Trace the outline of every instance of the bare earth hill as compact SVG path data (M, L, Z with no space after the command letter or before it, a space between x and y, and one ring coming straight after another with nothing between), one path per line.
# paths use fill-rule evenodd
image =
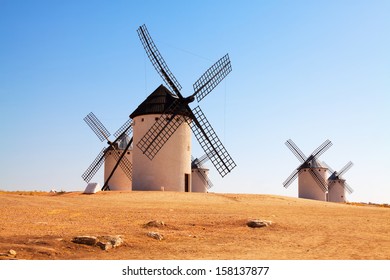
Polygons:
M77 193L0 192L0 259L124 259L277 259L390 259L390 208L385 207L329 203L278 196L239 194L152 192L102 192L92 195ZM98 247L73 243L71 238L81 235L95 236L112 235L121 235L125 241L124 245L105 251ZM272 226L258 228L249 228L245 223L250 219L262 219L272 221ZM164 236L164 240L157 240L147 236L147 232L157 232ZM157 227L148 227L144 225L153 220L163 221L164 225ZM16 255L6 255L12 249Z

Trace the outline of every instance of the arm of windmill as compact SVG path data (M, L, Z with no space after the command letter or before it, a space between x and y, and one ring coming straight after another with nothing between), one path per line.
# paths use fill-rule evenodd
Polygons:
M314 179L318 184L323 191L327 191L328 189L328 185L326 181L324 179L318 172L315 168L308 168L309 172L312 176Z
M131 181L132 179L132 165L131 163L125 155L127 151L127 149L126 149L122 151L120 150L113 150L113 152L112 154L116 161L119 162L119 166L120 166L122 170ZM114 168L115 169L116 165ZM113 172L115 171L114 169Z
M110 134L109 132L96 116L91 112L84 118L84 120L87 124L102 142L105 140L109 141L108 140L108 136L109 138Z
M215 151L214 150L212 151L208 154L204 154L203 156L198 159L199 166L201 166L206 162L212 157L215 155Z
M137 146L151 161L172 135L178 128L182 123L186 121L186 117L177 113L181 104L178 98L169 107L159 118L141 139L137 144Z
M183 98L180 93L181 86L168 67L164 60L153 41L145 25L141 25L137 30L139 37L148 56L154 67L161 77L172 91L180 97Z
M195 82L193 86L194 90L194 96L196 96L198 102L202 100L206 96L230 73L232 69L228 54L226 54L214 64Z
M206 175L205 173L198 169L197 168L197 172L196 172L203 182L207 185L207 189L210 189L213 185L211 181Z
M354 190L350 187L350 185L345 182L344 183L344 187L350 195L351 194L352 194Z
M103 163L105 159L105 154L107 150L106 148L103 148L100 153L99 153L95 159L83 174L82 177L84 180L85 181L88 183L91 179L96 173L99 169Z
M307 158L304 154L296 145L291 139L288 139L285 143L285 144L293 153L298 159L301 163L303 163L305 162Z
M327 140L323 143L315 150L313 152L311 155L315 158L317 158L330 148L333 144L332 143L330 140Z
M283 186L286 188L288 188L288 187L297 177L299 172L300 171L296 169L296 170L293 171L287 179L283 182Z
M132 124L132 119L129 118L114 134L115 137L117 137L116 141L117 140L124 134L130 135L132 132L132 127L131 122Z
M353 165L354 164L350 161L339 171L338 175L341 176L347 172Z
M189 121L192 130L199 143L207 155L211 154L215 155L210 158L210 159L214 166L222 177L223 177L233 169L236 165L235 163L221 142L208 121L198 105L193 111L193 124Z

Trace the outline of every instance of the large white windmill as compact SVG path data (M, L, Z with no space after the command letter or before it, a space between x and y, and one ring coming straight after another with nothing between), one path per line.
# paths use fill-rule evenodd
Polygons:
M166 84L168 88L161 85L150 95L138 107L130 116L133 120L133 137L134 141L133 158L133 190L157 190L180 191L191 191L191 129L206 155L210 155L210 160L222 177L229 173L236 165L212 128L199 106L193 109L188 105L196 99L200 101L212 91L226 76L231 70L230 60L227 54L210 67L194 84L194 91L189 97L182 97L180 84L171 72L151 38L145 25L138 27L137 33L151 62Z
M101 141L107 140L109 147L103 149L82 176L88 183L105 161L105 182L102 190L145 190L192 191L191 164L191 129L204 151L222 177L229 173L236 165L212 128L199 106L192 109L188 105L196 99L200 101L212 91L231 71L229 56L225 55L213 65L195 82L193 94L184 98L180 91L181 87L169 69L150 36L144 24L137 31L140 39L151 62L168 87L161 85L144 100L131 115L129 120L115 134L116 138L112 143L108 138L110 134L100 121L91 113L84 119ZM128 136L133 130L133 137Z
M304 198L325 201L327 196L328 186L326 179L326 174L327 168L322 167L318 162L318 157L324 153L332 144L331 141L327 140L311 153L310 157L306 157L305 155L296 145L290 138L285 144L291 150L301 163L284 182L283 185L286 189L298 176L298 198Z

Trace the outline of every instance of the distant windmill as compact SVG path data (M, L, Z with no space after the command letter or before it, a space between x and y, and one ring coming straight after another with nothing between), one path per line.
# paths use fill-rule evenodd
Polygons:
M283 185L286 189L298 176L298 197L319 200L326 201L326 194L328 190L328 185L325 179L325 174L327 169L323 167L318 163L317 159L321 155L332 145L331 141L327 140L311 153L310 157L306 157L304 154L296 145L290 138L285 144L291 150L301 163L284 182Z
M327 168L331 175L328 178L328 201L333 202L346 202L346 198L345 191L347 191L350 195L353 191L353 189L347 184L345 179L342 178L342 175L346 173L353 165L353 164L350 160L339 172L335 171L324 162L323 161L323 165Z
M208 176L209 169L205 167L204 166L203 164L207 162L209 159L208 155L204 154L204 155L198 158L194 158L192 157L191 165L192 173L192 192L207 192L213 185Z
M227 54L220 59L203 74L194 85L194 93L186 98L180 92L181 86L171 72L151 38L145 25L142 25L137 31L140 39L151 62L170 90L161 85L130 115L134 122L134 142L138 149L134 149L133 162L133 178L133 190L158 190L164 186L164 190L185 191L191 191L190 178L191 132L183 123L188 124L206 154L212 154L210 160L222 177L229 173L236 165L212 128L199 106L193 109L189 108L189 103L193 102L196 98L198 102L210 93L226 76L231 70L230 60ZM149 163L143 158L149 158Z
M102 142L106 140L109 146L107 148L103 148L96 158L81 177L87 182L89 182L105 161L104 179L105 181L102 190L131 190L132 171L131 156L129 149L132 143L133 139L128 136L132 133L131 119L129 119L113 134L116 138L112 143L109 139L110 133L95 115L91 112L83 119ZM122 167L117 170L118 166Z

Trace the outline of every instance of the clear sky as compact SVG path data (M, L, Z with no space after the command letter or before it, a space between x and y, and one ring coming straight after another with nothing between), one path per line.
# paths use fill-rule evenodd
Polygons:
M141 24L146 24L152 37L170 68L183 87L183 96L191 95L192 85L207 68L228 52L234 69L223 82L199 104L238 166L223 179L209 162L215 192L270 194L297 197L297 180L286 190L281 184L300 163L283 143L290 137L307 156L324 141L329 138L334 145L319 158L337 170L351 160L355 164L344 176L355 192L347 198L351 201L390 203L390 131L390 1L321 0L317 1L75 1L40 1L0 0L0 190L50 190L83 191L86 185L80 176L104 146L82 120L92 110L113 134L129 115L162 81L150 63L135 31ZM196 157L204 154L194 139L193 152ZM102 171L91 180L102 183Z

